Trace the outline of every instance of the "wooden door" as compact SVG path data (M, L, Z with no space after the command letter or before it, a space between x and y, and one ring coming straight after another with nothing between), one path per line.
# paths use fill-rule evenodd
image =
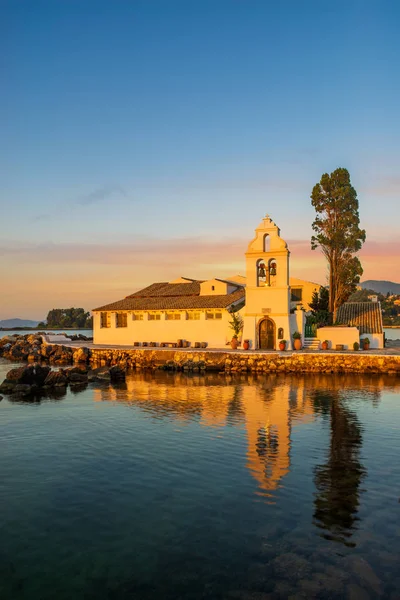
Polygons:
M260 349L268 349L272 350L275 349L275 327L273 321L270 319L264 319L260 322L259 329L259 345Z

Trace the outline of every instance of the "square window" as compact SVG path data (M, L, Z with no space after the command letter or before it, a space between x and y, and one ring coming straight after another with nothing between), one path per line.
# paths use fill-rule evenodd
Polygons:
M110 313L105 312L101 312L100 318L101 324L100 323L101 328L109 328L111 325L111 317Z
M160 320L161 318L161 317L160 313L149 313L148 318L148 320Z

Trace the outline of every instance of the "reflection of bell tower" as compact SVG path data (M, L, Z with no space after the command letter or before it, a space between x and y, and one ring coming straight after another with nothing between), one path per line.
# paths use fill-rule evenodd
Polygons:
M286 339L289 349L291 340L289 319L290 315L289 264L289 253L286 242L280 237L280 230L267 214L255 231L256 237L249 243L246 255L246 305L245 309L243 338L251 340L253 349L276 349L280 339Z

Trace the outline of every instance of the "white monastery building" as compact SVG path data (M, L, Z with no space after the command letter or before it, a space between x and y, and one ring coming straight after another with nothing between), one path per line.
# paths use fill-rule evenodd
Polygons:
M276 350L280 340L286 340L286 349L292 349L292 337L294 332L300 332L304 344L306 333L306 319L313 292L319 290L319 284L289 277L290 253L287 244L281 237L277 226L267 214L255 231L255 237L250 241L246 254L246 277L238 276L227 279L214 279L203 281L182 277L170 282L155 283L120 300L94 309L94 344L163 347L170 346L225 349L232 339L233 331L230 325L233 313L239 313L243 320L243 330L238 340L248 340L251 349ZM312 334L316 348L327 336L328 328L323 328ZM353 327L351 342L359 337L357 328ZM381 347L381 336L375 345L372 339L372 347ZM336 340L339 330L335 329Z

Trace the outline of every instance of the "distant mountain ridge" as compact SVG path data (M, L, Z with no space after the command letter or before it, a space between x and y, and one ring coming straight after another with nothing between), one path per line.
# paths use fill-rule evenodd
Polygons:
M363 289L369 289L381 294L386 295L387 293L392 294L400 295L400 283L395 283L390 281L380 280L367 280L360 284Z
M37 327L39 321L30 320L17 318L13 318L15 319L10 319L0 320L0 328L11 328L9 329L20 327Z

